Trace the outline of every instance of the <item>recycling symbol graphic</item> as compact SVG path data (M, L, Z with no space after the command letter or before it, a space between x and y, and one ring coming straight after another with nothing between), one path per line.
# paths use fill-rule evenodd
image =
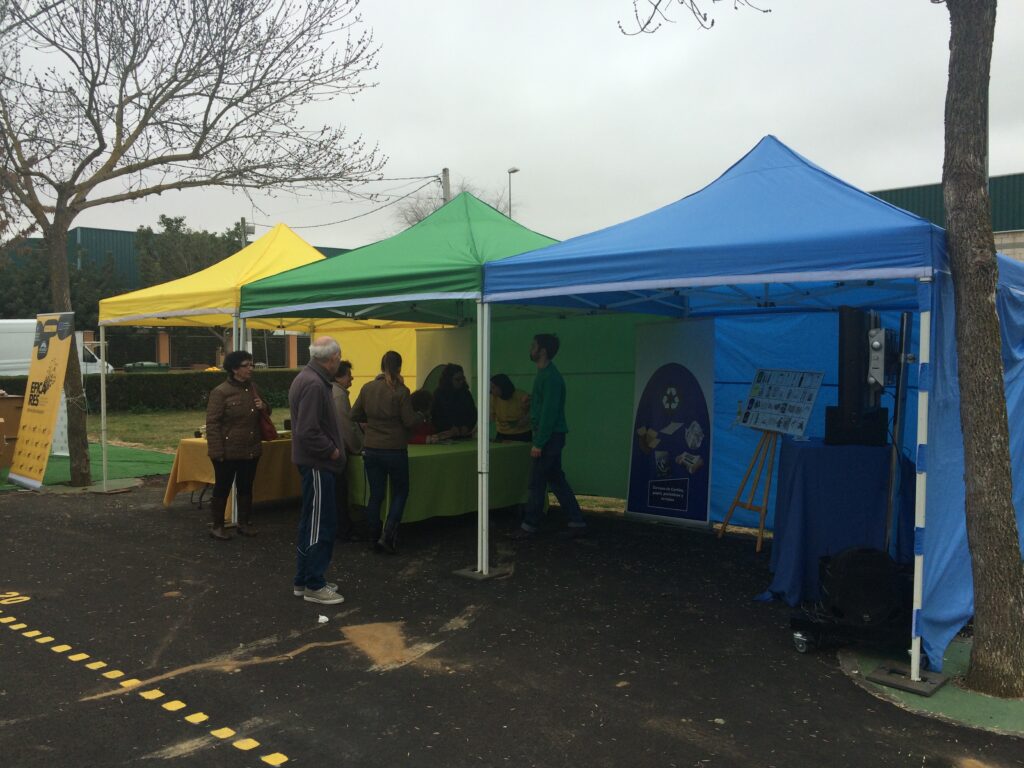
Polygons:
M680 403L680 400L677 391L675 387L670 386L666 390L662 398L662 402L663 406L666 410L673 411L677 409Z

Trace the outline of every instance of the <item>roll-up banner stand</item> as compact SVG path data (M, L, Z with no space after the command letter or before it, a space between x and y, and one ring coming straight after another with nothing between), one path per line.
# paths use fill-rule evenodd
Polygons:
M636 332L636 379L634 397L634 420L626 515L686 524L707 525L709 519L712 454L714 371L714 320L694 320L674 323L661 323L638 326Z

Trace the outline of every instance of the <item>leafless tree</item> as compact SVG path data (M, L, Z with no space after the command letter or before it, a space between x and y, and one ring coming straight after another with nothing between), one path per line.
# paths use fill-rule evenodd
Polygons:
M1006 698L1024 697L1024 571L1012 498L1012 480L999 320L996 311L997 266L987 182L988 104L990 70L997 0L930 0L947 6L951 21L950 55L945 113L945 152L943 182L948 247L955 298L961 422L964 446L965 512L974 586L974 639L966 686L982 692ZM714 25L700 0L647 0L643 13L634 0L635 27L624 33L655 32L667 18L667 8L675 3L690 11L704 29ZM751 3L732 0L734 7Z
M6 0L11 23L0 35L0 173L22 214L41 231L50 255L54 311L70 311L66 234L77 215L94 207L128 201L173 190L213 186L247 190L339 188L377 178L385 159L360 137L350 137L342 126L306 126L302 119L310 103L330 101L339 106L373 83L366 80L377 66L378 49L357 12L360 0L93 0L56 4L42 0ZM76 353L71 354L67 378L73 485L90 482L84 407Z
M409 197L396 207L396 217L403 226L407 228L416 224L421 221L441 207L444 203L440 188L434 190ZM466 192L471 194L487 203L502 213L508 214L508 204L507 191L491 192L482 189L464 179L458 183L453 191L453 197Z

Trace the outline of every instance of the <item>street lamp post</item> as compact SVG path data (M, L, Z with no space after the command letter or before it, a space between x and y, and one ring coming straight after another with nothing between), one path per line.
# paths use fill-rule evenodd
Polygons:
M509 218L512 219L512 183L511 178L512 174L519 172L519 168L514 166L507 169L508 177L508 196Z

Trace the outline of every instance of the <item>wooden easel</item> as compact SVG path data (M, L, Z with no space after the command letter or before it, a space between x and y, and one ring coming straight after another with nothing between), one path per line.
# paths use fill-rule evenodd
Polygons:
M760 519L756 547L756 552L761 552L772 479L778 433L761 430L761 435L754 454L749 463L741 484L727 513L721 524L717 535L720 539L727 529L730 518L737 507L759 513ZM767 460L767 473L760 504L754 504L754 498L761 481L761 477ZM753 470L754 474L753 482L746 500L741 502L742 495Z

